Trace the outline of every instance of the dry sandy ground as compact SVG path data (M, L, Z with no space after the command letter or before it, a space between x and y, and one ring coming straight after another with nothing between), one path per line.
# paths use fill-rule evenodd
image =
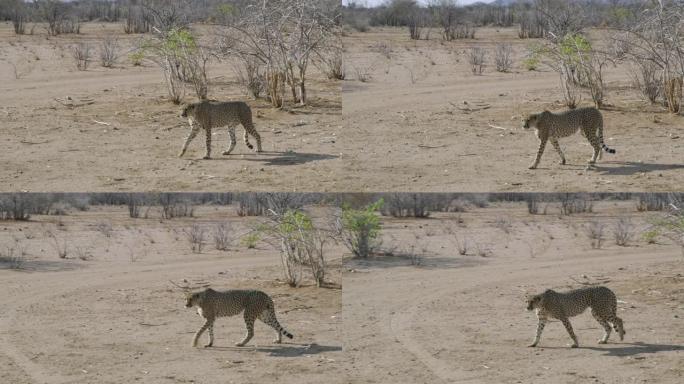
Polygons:
M670 191L684 184L683 160L684 135L682 118L670 115L660 107L648 105L631 89L627 66L607 69L607 106L604 111L606 143L617 150L617 155L605 155L595 171L584 170L592 152L585 139L579 134L560 141L569 164L558 165L558 154L548 145L538 170L527 170L537 150L538 142L533 132L521 130L521 116L546 110L564 110L558 75L545 66L533 72L524 69L522 62L533 40L519 40L514 29L478 29L475 40L443 43L434 31L431 41L409 41L407 29L381 28L365 33L354 32L343 37L347 78L342 87L343 116L346 134L354 137L359 146L348 160L355 187L363 190L420 191L657 191ZM514 70L510 73L497 73L493 65L494 47L499 42L512 43L514 50ZM468 64L468 48L480 45L488 50L488 65L483 76L473 75ZM592 105L590 96L584 93L582 106ZM358 81L359 74L371 77L367 82ZM482 105L490 108L478 110Z
M351 362L350 383L681 383L684 378L684 272L681 250L663 240L650 245L637 238L627 248L614 245L610 228L617 217L630 216L638 229L643 230L652 214L636 214L633 203L602 202L596 208L596 213L561 217L555 214L530 216L523 205L507 204L424 220L384 219L385 241L396 245L395 239L404 239L397 253L405 252L413 243L424 255L418 266L412 265L410 258L385 256L363 261L352 260L345 264L343 300L345 350ZM608 345L597 345L602 329L588 312L571 319L581 348L569 349L570 339L559 321L546 326L539 348L529 348L537 325L534 313L525 311L524 295L550 288L562 290L594 282L602 283L615 291L619 299L618 314L625 322L627 333L623 343L613 334ZM607 240L602 250L591 249L583 227L593 218L606 223ZM470 250L466 256L459 256L451 234L455 230L461 240L468 240ZM477 247L487 249L486 257L473 255Z
M264 100L254 101L244 96L236 82L232 62L213 62L208 69L211 85L209 97L220 100L246 100L254 111L256 128L262 134L264 154L256 155L245 147L238 127L238 144L232 156L219 155L229 140L225 130L215 130L213 161L199 161L204 154L204 138L196 138L183 160L176 157L189 130L186 121L180 118L180 108L168 101L161 71L153 62L145 61L141 67L132 66L128 51L141 36L123 34L121 24L84 24L81 35L46 38L44 29L36 28L36 35L15 36L9 23L0 24L0 138L3 149L0 154L0 180L3 191L100 191L127 190L202 191L215 190L326 191L350 189L343 171L344 159L352 148L342 135L340 83L327 80L312 64L309 79L310 104L305 107L288 107L282 111L273 110ZM100 66L97 49L105 35L117 37L124 53L115 68L107 69ZM69 48L77 41L90 42L96 50L95 60L86 72L77 71ZM71 108L55 100L71 97L74 104L93 103ZM208 39L213 32L201 26L196 28ZM192 103L196 99L189 88L185 100Z
M236 233L244 232L253 220L234 217L233 208L201 207L194 219L175 219L162 222L156 219L128 219L126 209L109 207L57 217L38 216L26 223L0 222L2 250L16 238L26 247L28 258L23 270L12 270L0 263L2 294L0 301L0 345L1 383L29 383L261 383L266 382L299 383L342 382L341 297L341 263L339 258L331 260L329 280L339 288L316 288L310 285L291 289L283 282L278 253L262 243L250 251L236 241L229 251L216 251L211 244L200 254L192 254L182 232L191 222L209 225L227 219ZM168 281L186 285L210 284L215 289L258 288L272 295L280 323L296 336L293 340L285 339L282 345L273 344L273 332L265 324L257 323L254 338L245 348L233 347L245 335L244 323L241 316L216 320L214 348L196 349L190 346L193 334L203 323L195 311L184 307L183 292ZM46 231L52 231L61 240L68 239L70 252L66 260L58 259ZM103 222L111 223L113 229L110 238L96 228ZM77 248L89 251L90 260L77 260Z

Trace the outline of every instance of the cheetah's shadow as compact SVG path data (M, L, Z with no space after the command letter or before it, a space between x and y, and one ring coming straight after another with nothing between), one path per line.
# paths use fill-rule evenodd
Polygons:
M341 346L327 346L314 343L310 344L298 344L284 343L282 344L275 344L271 346L257 346L235 347L217 347L215 346L205 350L241 351L252 351L266 353L270 356L285 357L295 357L307 355L312 355L327 352L343 351Z
M604 175L628 176L643 173L648 173L672 170L684 169L684 164L665 164L651 163L629 162L608 161L596 164L593 169L594 171Z
M251 157L247 157L240 159L243 160L263 163L266 165L280 166L287 165L298 165L316 161L334 159L338 158L338 156L326 154L306 153L301 153L290 151L285 152L269 151L264 151L258 155Z
M684 345L656 344L651 344L640 342L633 343L608 344L602 347L584 346L580 346L580 348L594 350L602 352L608 356L614 356L621 357L638 355L643 354L649 354L661 352L678 351L684 351Z

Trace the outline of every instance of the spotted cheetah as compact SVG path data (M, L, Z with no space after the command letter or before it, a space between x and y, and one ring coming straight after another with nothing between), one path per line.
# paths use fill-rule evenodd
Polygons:
M244 318L247 329L247 334L243 340L234 345L243 346L253 337L255 319L259 319L276 330L277 336L274 342L281 343L283 334L292 340L293 336L280 325L275 314L273 301L266 293L256 290L230 290L221 292L208 288L202 292L190 293L186 296L186 307L190 308L194 306L198 306L198 314L206 321L193 337L192 346L196 347L200 336L205 330L209 329L209 343L204 347L212 347L214 338L213 329L214 322L217 317L232 316L237 315L244 311Z
M583 313L587 307L591 307L591 312L593 316L605 330L603 337L597 343L606 344L611 332L610 322L622 341L625 333L622 319L616 316L617 301L614 293L608 287L598 286L573 290L563 293L556 292L549 289L528 299L527 306L528 311L535 309L538 320L538 324L535 338L530 347L535 347L539 343L542 332L549 318L555 318L562 322L573 341L572 348L578 347L578 342L571 325L569 318Z
M596 160L601 158L601 149L613 155L616 151L610 148L604 143L603 132L603 120L601 112L597 109L593 107L587 107L570 110L559 113L552 113L547 111L537 114L529 115L524 122L523 128L528 129L532 127L536 128L536 135L540 142L538 151L535 160L529 169L536 169L549 139L561 158L560 164L565 164L566 160L557 139L571 136L581 128L583 134L588 140L593 149L593 155L589 162L589 166L595 165Z
M244 135L244 142L248 148L253 149L252 145L248 139L248 134L254 137L257 145L256 152L262 152L261 139L253 124L251 108L244 102L222 102L205 100L197 103L190 104L183 109L180 117L188 118L191 129L189 134L185 141L179 154L181 158L186 151L188 146L198 133L201 128L205 130L206 138L206 153L203 159L209 159L211 155L211 150L212 128L227 126L230 140L228 149L221 154L228 155L234 149L236 141L235 128L236 124L241 124L245 130Z

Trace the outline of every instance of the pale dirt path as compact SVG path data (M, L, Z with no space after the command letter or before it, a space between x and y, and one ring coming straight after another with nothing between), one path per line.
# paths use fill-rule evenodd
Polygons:
M194 140L184 158L176 157L189 130L187 121L179 117L181 108L169 101L160 68L148 60L138 67L132 65L127 53L139 36L124 35L120 25L87 23L79 36L66 35L48 39L43 35L14 37L9 24L0 22L0 142L3 146L0 156L0 182L4 191L66 192L97 191L221 191L228 190L289 191L343 191L355 189L347 183L349 174L345 170L345 158L352 149L353 138L342 134L340 82L329 80L312 64L308 78L309 105L302 107L289 104L283 110L276 110L264 99L250 100L236 82L233 64L227 60L211 62L208 69L211 85L208 97L219 100L241 100L249 103L255 116L255 124L262 137L264 153L256 155L239 141L231 157L220 155L228 143L227 129L214 130L213 161L203 161L204 141L201 136ZM96 59L85 72L76 71L69 47L77 41L87 40L97 48L106 34L119 39L123 54L115 68L103 69ZM72 108L54 100L68 97L78 106ZM197 101L189 86L183 103ZM17 66L21 75L15 79L13 64Z
M354 272L345 274L343 300L346 346L352 362L351 381L364 383L417 382L444 383L512 383L575 382L579 379L603 383L645 382L664 383L680 382L684 373L680 364L684 352L684 335L680 320L672 314L681 314L682 305L664 299L649 304L638 290L650 291L651 278L660 274L669 276L683 273L680 251L674 246L645 250L641 247L615 248L595 252L567 249L578 239L558 237L560 232L555 229L548 232L552 240L545 245L533 240L530 246L536 249L531 257L528 250L513 242L490 258L479 259L470 267L447 267L426 257L424 267L409 267L393 265L388 261L351 262L346 266ZM540 291L547 288L565 289L576 284L568 277L584 275L591 277L607 276L612 280L608 283L627 304L618 305L628 332L623 343L613 333L610 344L601 347L595 343L603 331L588 313L572 319L582 349L567 348L569 338L557 321L547 326L539 349L528 348L536 326L534 314L525 312L524 293ZM514 233L523 231L516 222ZM513 237L526 239L524 234Z
M476 192L493 191L669 191L684 184L682 119L641 101L639 95L630 88L629 67L607 68L607 105L604 111L606 143L617 150L616 155L605 155L595 170L585 171L591 152L586 140L579 134L560 141L569 163L562 167L553 148L547 149L537 170L527 170L537 150L538 142L533 132L521 130L522 116L547 110L564 110L558 75L543 65L539 71L526 71L522 64L529 45L536 42L516 39L514 29L479 29L476 39L445 43L435 39L428 41L409 41L405 29L383 28L364 33L352 33L344 37L349 76L342 85L343 118L349 134L359 140L348 162L355 175L353 181L363 191L426 191L437 192L447 190ZM495 73L492 64L494 44L506 40L513 45L515 65L511 73ZM468 49L475 46L486 47L489 51L489 65L482 76L474 76L467 65ZM367 82L358 82L356 71L360 68L371 76ZM593 103L585 93L580 106L589 106ZM460 110L466 106L476 110L471 112Z
M283 382L316 382L328 373L336 371L334 364L341 359L341 343L336 335L336 321L328 316L310 318L326 313L330 309L316 307L309 299L320 294L330 302L336 290L303 289L292 291L272 286L259 276L272 275L279 259L270 256L246 256L230 255L228 260L219 259L169 262L162 265L128 264L80 268L72 271L19 273L0 271L5 289L2 302L5 310L0 318L0 357L9 358L14 370L9 371L14 383L58 384L91 381L114 383L128 383L134 380L165 383L194 381L200 383L257 382L266 377L284 375ZM265 326L257 325L255 338L247 348L234 348L232 343L244 333L241 316L217 322L217 347L210 350L193 349L189 347L192 334L202 322L193 311L183 308L182 293L167 282L187 277L191 282L206 279L215 280L217 271L222 271L220 287L268 285L264 289L273 293L280 321L297 337L281 346L271 345L272 334Z

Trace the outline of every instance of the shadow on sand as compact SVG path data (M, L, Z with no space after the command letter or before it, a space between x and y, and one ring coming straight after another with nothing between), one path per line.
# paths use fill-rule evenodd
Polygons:
M268 353L269 356L286 357L296 357L306 355L313 355L321 353L338 351L342 351L342 346L329 346L319 345L315 343L311 344L292 344L284 343L282 344L275 344L271 346L241 347L216 347L216 346L204 349L205 350L236 351L254 351L264 353Z
M603 175L620 175L627 176L642 173L648 173L664 171L684 169L684 164L663 164L649 163L627 162L599 162L592 170Z
M285 165L298 165L316 161L334 159L338 157L334 155L307 153L299 153L291 151L283 152L264 151L258 154L244 154L238 158L234 155L212 157L209 161L225 161L234 160L258 162L264 163L266 165L282 166Z
M649 354L661 352L684 351L684 345L655 344L651 344L639 342L634 343L630 343L608 344L604 347L595 347L579 346L581 348L599 351L604 353L609 356L620 356L618 357L632 356L642 354Z
M16 268L11 265L11 263L4 260L0 260L0 270L6 269L15 271L19 273L44 272L56 272L76 270L82 268L82 266L75 263L71 263L67 261L58 261L36 260L29 260L22 262L20 266Z

